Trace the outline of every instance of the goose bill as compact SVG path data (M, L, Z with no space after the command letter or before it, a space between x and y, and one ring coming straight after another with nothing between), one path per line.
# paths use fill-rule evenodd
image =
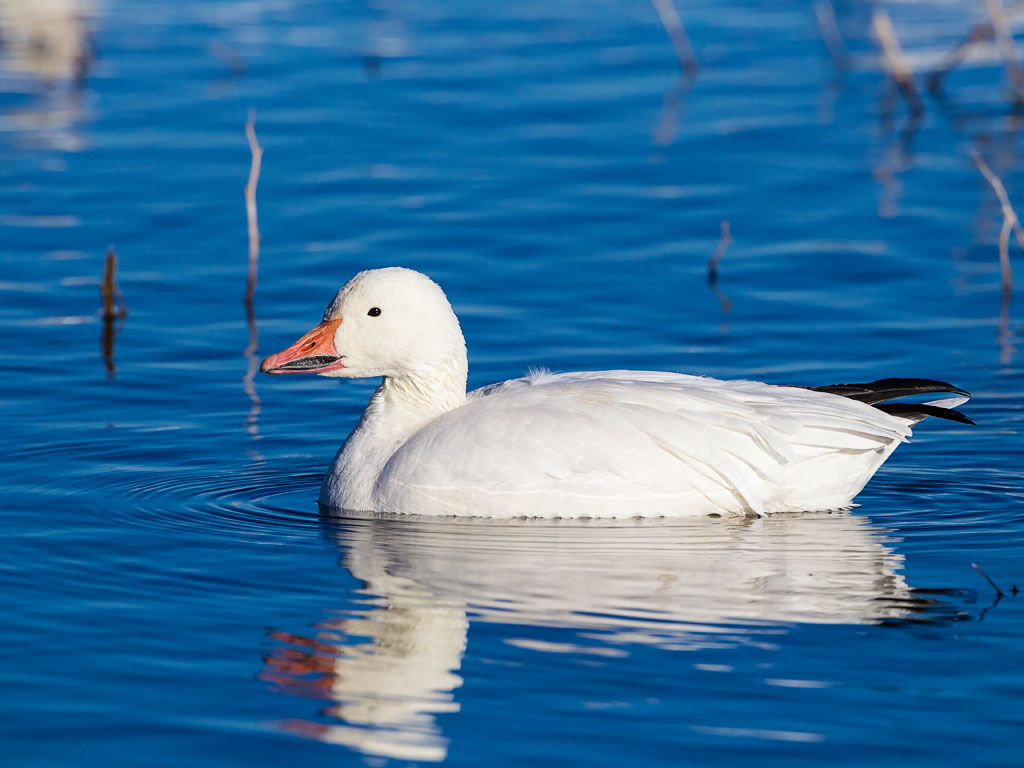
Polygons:
M285 349L264 359L260 367L261 372L274 374L297 373L320 373L340 369L345 367L334 345L335 332L342 321L341 319L323 322L304 335L297 341Z

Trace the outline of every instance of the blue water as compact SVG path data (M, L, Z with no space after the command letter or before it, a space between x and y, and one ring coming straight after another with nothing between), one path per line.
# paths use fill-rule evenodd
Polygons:
M108 0L87 13L95 56L78 85L0 50L0 489L0 683L0 748L5 766L403 765L410 762L487 765L863 764L1013 766L1024 762L1022 653L1024 518L1021 298L1001 302L997 246L1000 207L969 155L980 151L1024 206L1020 129L1000 62L984 53L953 73L916 122L876 66L866 4L835 3L850 66L837 69L804 2L678 3L702 68L693 82L682 80L667 37L647 0L491 3ZM321 473L360 412L375 383L247 375L256 359L284 347L317 322L334 291L358 269L396 264L426 271L445 287L465 325L474 387L543 366L556 370L644 367L808 385L900 375L942 377L973 392L975 427L927 421L881 470L849 513L790 515L764 520L573 522L327 518L315 506ZM961 39L981 8L955 3L895 3L889 10L912 63L921 73ZM243 309L248 241L242 192L251 160L243 129L251 108L264 155L258 190L261 248L253 323ZM104 332L98 288L107 246L115 246L127 316ZM705 279L725 219L734 238L718 268L728 313ZM976 562L1007 594L1001 599L971 564Z

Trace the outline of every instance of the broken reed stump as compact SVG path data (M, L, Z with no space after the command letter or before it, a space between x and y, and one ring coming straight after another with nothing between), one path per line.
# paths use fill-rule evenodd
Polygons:
M102 316L106 319L123 318L127 313L126 306L121 292L116 280L117 257L114 249L111 245L108 250L105 261L104 273L100 286L102 302Z
M260 171L263 151L257 141L254 125L254 115L250 113L246 126L246 134L251 154L251 163L249 177L245 189L245 195L248 229L249 253L247 286L245 296L245 303L248 311L252 312L254 293L257 280L260 238L258 226L256 198L256 192Z
M671 0L651 0L667 33L682 70L686 75L695 76L699 69L698 61L678 13Z
M999 200L1003 216L1003 222L998 241L1002 280L1002 289L1004 296L1009 296L1012 286L1012 273L1009 255L1009 234L1013 232L1020 248L1024 251L1024 230L1021 225L1002 182L978 153L974 151L973 156L976 165L995 192Z
M721 223L721 238L715 250L709 260L707 278L709 286L721 303L723 312L728 313L733 305L718 285L718 265L732 241L729 221L724 219Z
M885 68L907 102L912 114L919 114L923 112L923 104L920 98L913 74L900 45L890 18L884 10L876 9L872 17L872 29L882 51Z

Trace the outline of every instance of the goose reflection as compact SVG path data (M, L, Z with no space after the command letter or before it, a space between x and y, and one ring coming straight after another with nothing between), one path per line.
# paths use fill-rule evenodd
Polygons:
M62 80L76 80L82 77L89 62L90 48L86 19L89 4L82 0L4 0L0 5L0 65L3 69L30 74L49 84Z
M271 631L271 647L261 676L283 692L330 700L321 722L291 722L286 727L307 736L379 756L416 760L444 760L448 745L437 716L460 710L455 694L470 621L510 625L505 642L540 652L594 653L621 657L637 642L682 651L752 644L772 647L793 623L864 624L906 620L934 602L915 596L900 572L904 558L890 547L899 540L859 515L828 513L781 516L755 520L681 520L569 521L409 518L324 520L342 555L341 564L364 584L358 606L322 621L313 637ZM516 636L513 625L575 629L571 643L539 643Z
M8 133L18 145L64 152L78 152L85 144L78 128L87 107L82 88L92 57L90 29L94 22L94 4L91 0L0 0L0 87L29 98L17 98L0 111L0 128L7 139ZM64 166L60 158L50 158L46 161L51 168L59 169Z

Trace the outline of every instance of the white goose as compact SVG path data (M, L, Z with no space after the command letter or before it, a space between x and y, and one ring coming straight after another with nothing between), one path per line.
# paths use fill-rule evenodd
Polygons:
M916 423L929 415L972 424L969 418L949 409L968 400L967 393L943 382L917 379L886 379L868 384L840 385L810 389L745 381L725 381L668 372L612 371L556 374L540 372L466 393L467 353L459 322L441 288L424 275L402 267L363 271L351 279L328 305L322 323L286 349L263 360L261 371L271 373L313 373L333 377L383 377L356 427L337 454L321 488L320 503L328 507L384 513L510 517L599 517L729 515L757 516L776 512L846 508ZM947 391L957 396L920 405L882 402L906 395Z

